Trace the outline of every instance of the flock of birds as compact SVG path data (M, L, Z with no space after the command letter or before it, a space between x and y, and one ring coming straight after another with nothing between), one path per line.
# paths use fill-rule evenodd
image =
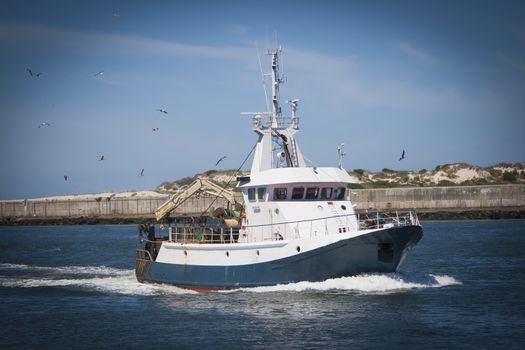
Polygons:
M41 72L35 73L31 68L27 68L26 71L29 75L31 77L35 78L39 78L42 74ZM39 129L42 128L50 127L52 123L46 122L41 122L38 126ZM105 71L101 70L94 74L94 77L99 78L103 77ZM168 110L165 108L159 108L155 110L166 115L168 114ZM98 162L106 160L104 155L97 155ZM143 177L145 169L143 167L137 175ZM223 156L216 162L215 166L216 166L227 157ZM71 177L67 175L63 175L64 181L68 181ZM158 127L152 128L152 132L157 132L161 129ZM118 17L121 15L114 11L113 16Z
M27 67L26 72L32 77L39 78L42 74L41 72L37 73L33 72L33 70ZM52 123L46 122L41 122L38 126L39 130L41 128L50 127ZM104 70L102 70L94 74L95 77L102 77L104 74ZM160 108L156 110L164 114L168 114L168 110L164 108ZM97 155L97 160L99 161L103 161L105 160L105 156L103 155ZM143 168L142 168L138 175L142 177L144 174L145 169ZM63 175L64 181L68 181L71 177L67 175ZM159 127L152 128L153 133L154 132L160 131ZM118 13L113 13L113 16L117 17L120 16Z
M28 68L27 67L26 71L31 77L35 78L39 78L42 74L42 72L35 73L32 69ZM102 78L105 71L101 70L94 74L94 78ZM49 127L52 125L47 122L43 122L38 125L38 128ZM155 110L164 114L168 114L168 110L164 108L159 108ZM217 166L228 156L221 156L214 165ZM98 155L97 158L98 161L104 161L106 156L102 155ZM405 159L405 150L403 150L401 155L398 161ZM114 11L112 14L113 17L120 17L120 13ZM142 177L144 174L144 168L142 168L138 175ZM63 175L64 181L68 181L69 177L68 175ZM156 127L151 129L155 132L159 131L159 127Z

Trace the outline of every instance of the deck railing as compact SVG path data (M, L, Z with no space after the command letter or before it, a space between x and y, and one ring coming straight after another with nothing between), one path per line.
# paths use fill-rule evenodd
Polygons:
M136 252L136 259L143 260L148 260L153 261L153 259L149 251L142 249L137 249Z
M169 228L167 241L181 243L241 243L285 240L308 237L314 237L332 234L337 234L361 230L393 227L397 226L420 225L416 214L410 211L399 215L396 211L395 215L383 213L338 215L315 219L281 222L259 225L248 225L240 227L212 226L206 226L195 224L176 225Z
M182 243L233 243L238 242L239 228L220 226L207 226L187 224L188 225L175 225L174 227L170 227L168 233L168 241Z

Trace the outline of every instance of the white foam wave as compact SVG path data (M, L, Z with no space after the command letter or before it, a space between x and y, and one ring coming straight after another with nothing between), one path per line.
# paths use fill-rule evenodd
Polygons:
M101 278L79 279L40 279L36 278L18 279L0 279L0 285L4 287L13 288L31 288L54 287L73 287L104 292L131 295L152 295L169 293L172 294L186 294L188 291L174 287L143 284L138 282L133 275L129 277L111 277Z
M271 292L281 292L324 291L335 290L350 291L367 294L378 294L389 293L414 289L435 288L443 287L453 285L461 285L461 282L450 276L428 275L421 278L413 278L401 276L397 274L366 274L362 275L332 279L320 282L301 282L282 285L247 288L237 289L241 291L260 293Z
M12 269L17 270L36 271L52 273L65 274L63 273L72 274L78 274L101 275L113 276L117 275L128 275L131 270L127 270L103 266L62 266L58 267L40 266L28 265L22 264L18 264L0 263L0 269Z
M132 295L180 294L196 293L195 292L167 285L155 285L139 283L136 279L134 270L119 269L102 266L73 266L55 267L35 266L20 264L0 264L0 269L14 269L28 271L49 272L52 274L43 277L39 276L34 276L0 277L0 286L8 288L35 288L50 287L79 288L104 292ZM63 277L64 273L69 277ZM58 273L54 277L53 273Z
M192 294L196 292L167 285L144 284L136 281L134 269L120 269L103 266L73 266L53 267L0 263L0 269L11 269L28 271L29 275L13 277L0 277L0 286L11 288L65 287L83 288L105 292L134 295L184 294ZM242 288L231 291L224 291L225 293L242 291L255 293L278 292L327 291L334 290L348 291L367 294L384 294L415 289L436 288L454 285L461 285L462 283L453 277L445 275L434 275L430 274L422 277L410 277L397 274L366 274L356 276L331 279L321 282L301 282L282 285L248 288ZM45 276L31 276L30 271L41 272L46 272Z

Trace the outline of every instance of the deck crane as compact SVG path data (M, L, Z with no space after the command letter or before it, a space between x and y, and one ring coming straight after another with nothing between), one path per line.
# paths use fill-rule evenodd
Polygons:
M202 192L226 199L233 207L237 203L233 192L222 187L202 177L198 177L195 181L184 190L174 194L164 203L155 210L155 214L157 221L160 221L168 216L173 211L184 203L185 201L198 192Z

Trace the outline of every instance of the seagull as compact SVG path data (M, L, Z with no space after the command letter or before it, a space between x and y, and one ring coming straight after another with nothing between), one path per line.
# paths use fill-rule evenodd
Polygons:
M98 161L103 161L104 159L104 155L99 155L101 156L97 156Z
M30 76L35 77L41 77L39 76L43 73L34 73L31 69L27 68L26 70Z
M159 109L156 110L162 113L167 114L168 114L168 111L166 109L161 108Z
M67 181L68 181L68 176L66 175L64 175L64 180Z
M139 176L143 176L144 170L144 169L143 167L139 175Z
M400 158L399 159L400 162L402 160L405 159L405 150L403 150Z
M215 166L217 166L221 161L227 157L228 156L224 156L222 157L216 162Z
M113 12L112 15L114 17L120 17L120 13L118 12Z
M155 132L159 130L158 126L157 128L152 128L152 131Z
M104 73L103 69L102 71L100 71L93 75L96 77L102 76Z
M48 127L52 125L51 124L46 122L42 122L44 123L40 123L38 126L38 128L44 127Z

